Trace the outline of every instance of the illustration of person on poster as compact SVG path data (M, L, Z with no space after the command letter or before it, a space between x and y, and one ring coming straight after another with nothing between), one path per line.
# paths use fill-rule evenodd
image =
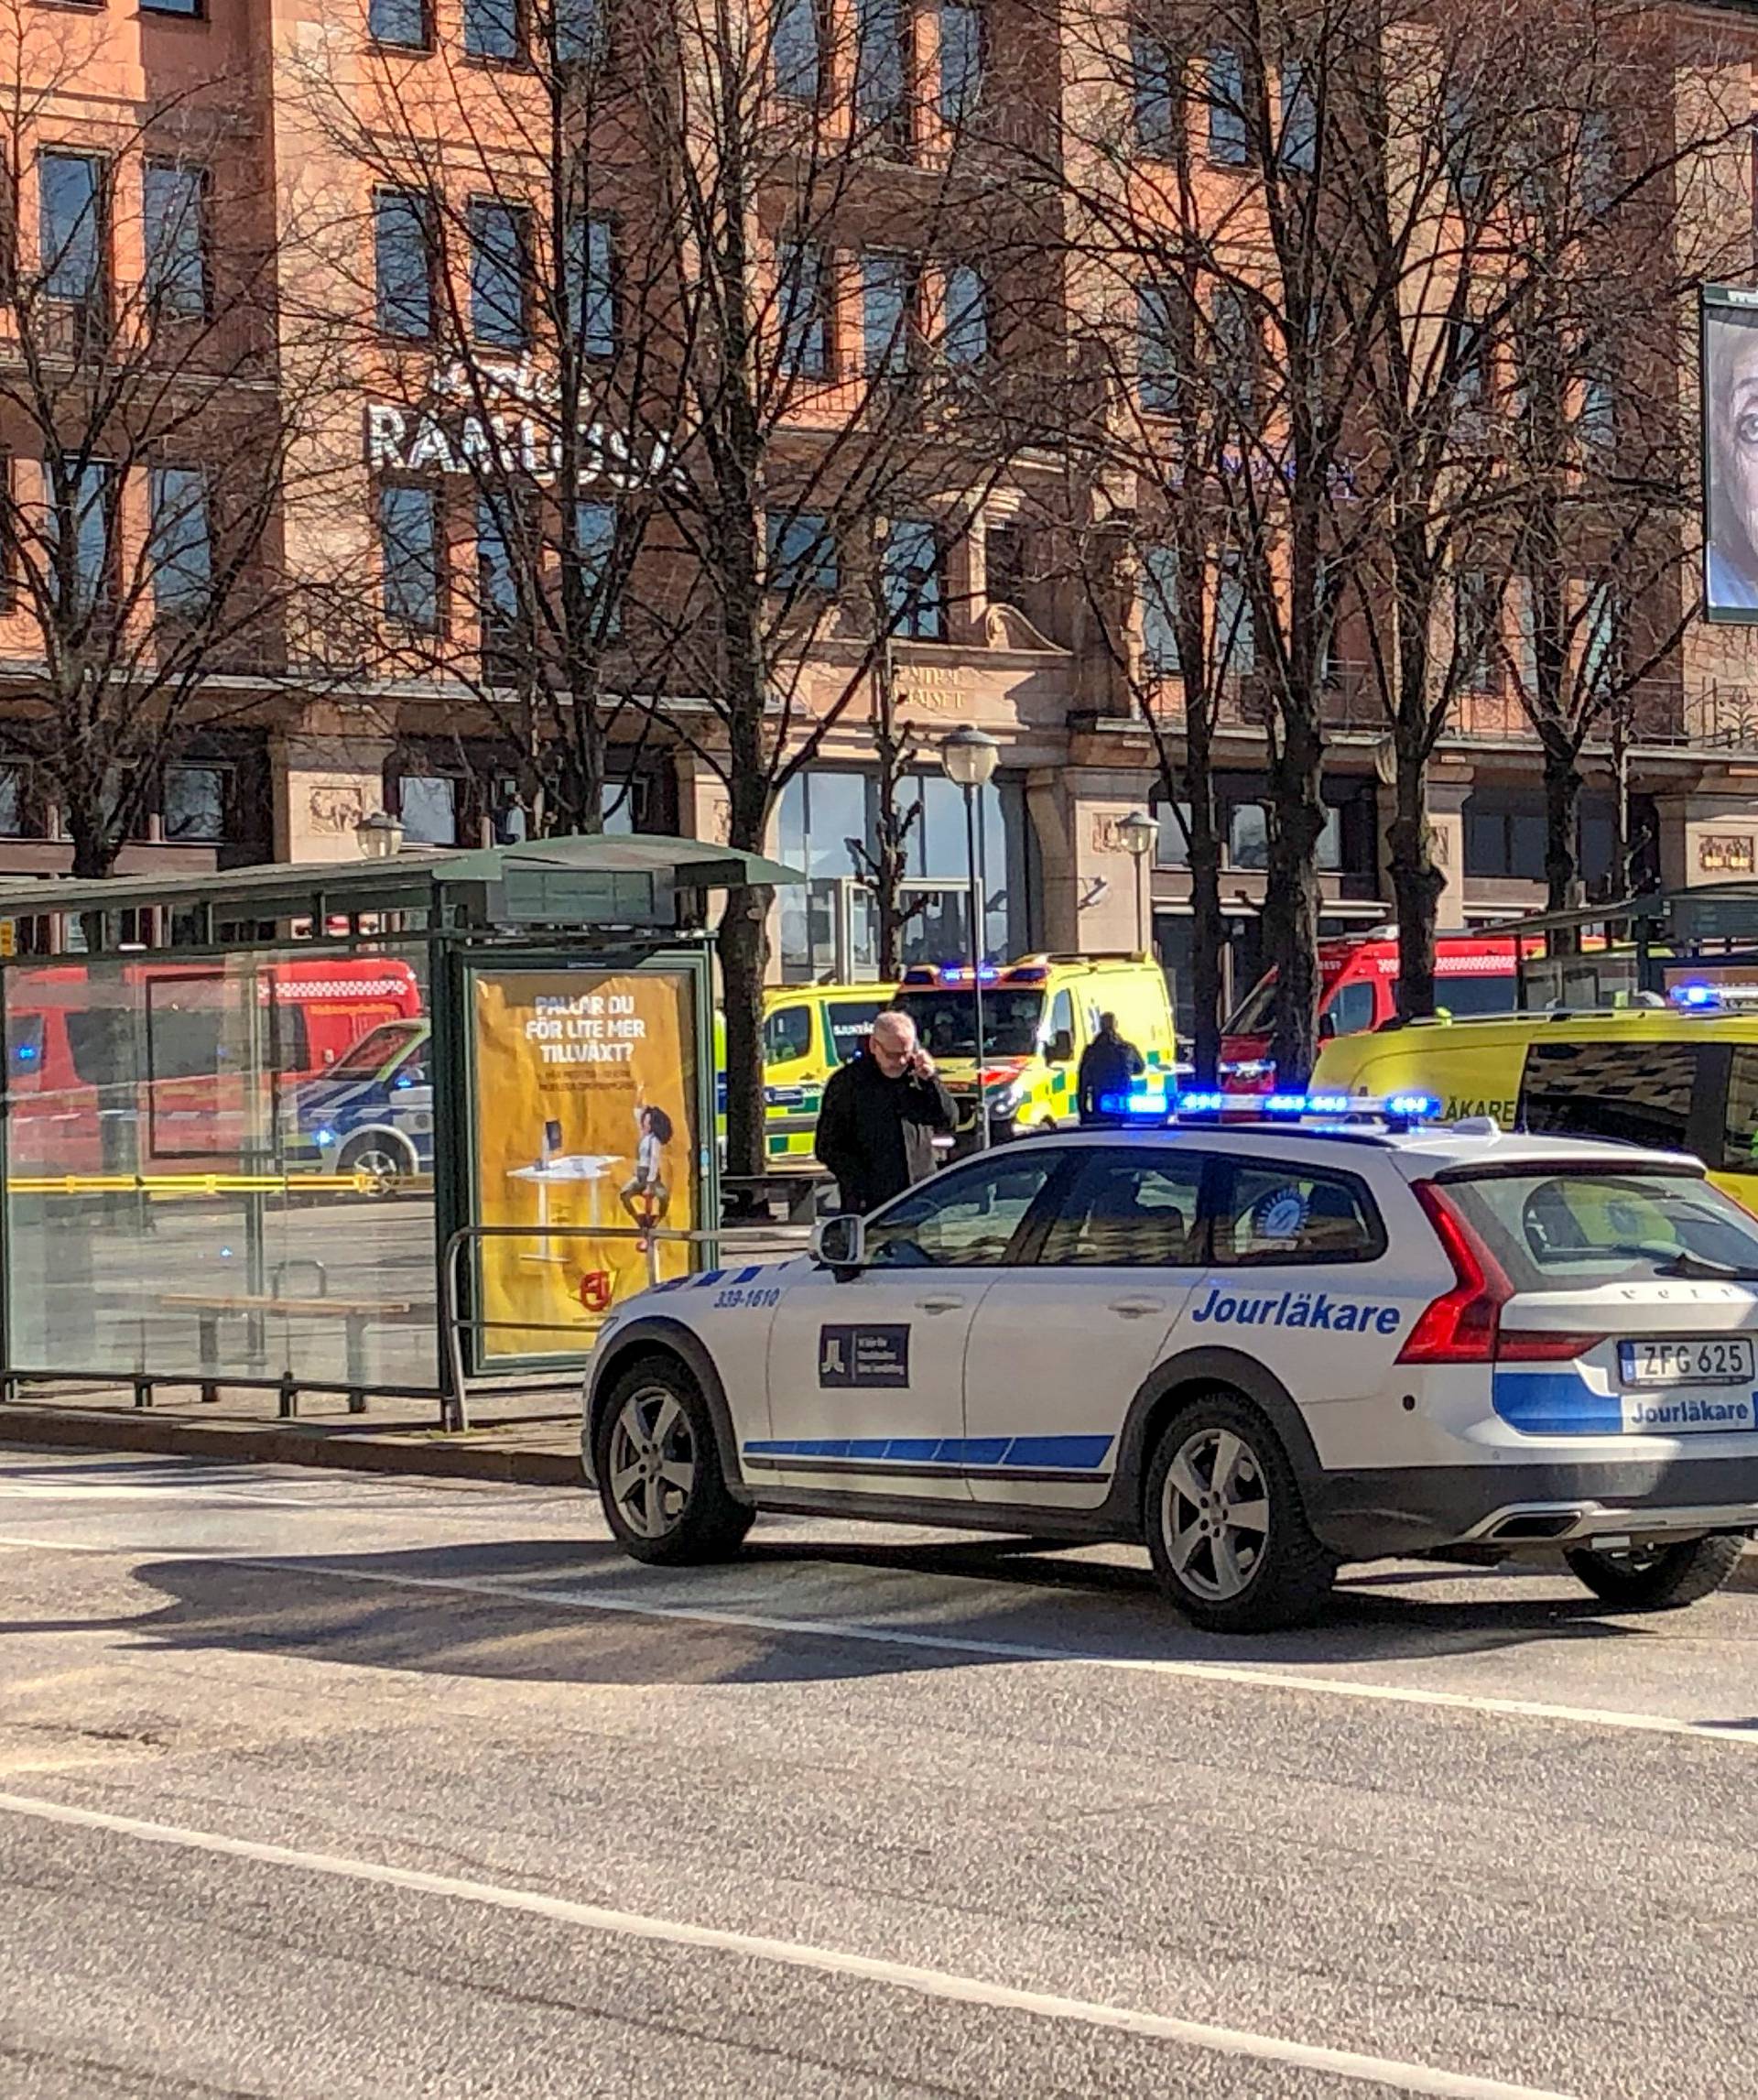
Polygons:
M664 1109L637 1098L635 1172L619 1191L620 1201L631 1218L646 1235L664 1221L670 1205L670 1191L666 1176L665 1150L673 1137L673 1122ZM645 1237L637 1243L640 1251L646 1252L652 1242Z

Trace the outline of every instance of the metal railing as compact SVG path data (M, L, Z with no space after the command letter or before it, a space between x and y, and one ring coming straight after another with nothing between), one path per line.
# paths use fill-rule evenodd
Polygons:
M658 1281L658 1251L661 1245L706 1246L714 1250L708 1267L720 1267L719 1250L725 1235L724 1228L694 1230L603 1225L566 1226L472 1224L458 1228L448 1242L440 1266L438 1315L447 1369L446 1388L441 1397L441 1427L458 1432L469 1428L469 1399L464 1334L505 1331L531 1334L551 1333L568 1335L580 1354L587 1354L591 1344L578 1323L520 1319L489 1320L477 1313L466 1317L461 1309L461 1260L464 1247L491 1239L643 1241L648 1259L648 1286ZM580 1375L572 1369L565 1375L570 1381Z

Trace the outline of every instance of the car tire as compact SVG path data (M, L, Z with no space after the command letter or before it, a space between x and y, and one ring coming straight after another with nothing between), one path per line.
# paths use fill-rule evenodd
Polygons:
M364 1192L372 1200L386 1200L396 1195L405 1178L414 1171L414 1164L406 1151L393 1140L369 1134L348 1140L338 1158L337 1172L344 1175L359 1173L366 1176L369 1183Z
M1291 1461L1270 1422L1238 1393L1218 1387L1180 1406L1159 1436L1149 1467L1145 1492L1145 1528L1156 1575L1169 1598L1196 1627L1216 1633L1253 1633L1308 1624L1321 1615L1333 1585L1338 1561L1312 1531Z
M1594 1594L1615 1608L1633 1610L1678 1608L1701 1600L1724 1586L1739 1564L1746 1545L1744 1535L1717 1535L1644 1549L1607 1551L1584 1547L1567 1551L1564 1557L1572 1573Z
M689 1371L673 1357L656 1355L641 1358L618 1376L606 1398L597 1429L594 1457L602 1507L616 1540L632 1558L654 1565L700 1565L735 1555L754 1519L754 1510L734 1499L726 1487L712 1414Z

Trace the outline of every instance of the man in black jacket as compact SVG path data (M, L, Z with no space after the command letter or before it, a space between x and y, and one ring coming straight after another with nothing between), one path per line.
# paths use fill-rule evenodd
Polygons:
M933 1171L936 1165L933 1135L952 1132L956 1119L955 1104L917 1039L910 1016L888 1009L876 1017L865 1049L831 1075L824 1090L815 1137L816 1156L839 1181L841 1207L848 1212L868 1213Z
M1084 1125L1121 1122L1121 1116L1105 1112L1100 1105L1102 1097L1127 1095L1132 1079L1145 1072L1145 1061L1136 1047L1120 1035L1114 1013L1101 1015L1100 1030L1081 1058L1078 1072L1077 1092L1080 1120Z

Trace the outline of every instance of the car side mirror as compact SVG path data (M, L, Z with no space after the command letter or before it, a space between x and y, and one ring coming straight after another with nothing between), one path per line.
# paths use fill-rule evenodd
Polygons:
M1058 1031L1052 1039L1047 1054L1047 1062L1064 1064L1073 1061L1074 1046L1071 1031L1065 1028Z
M812 1228L808 1247L814 1259L841 1278L862 1268L864 1261L864 1221L859 1214L841 1213L818 1221Z

